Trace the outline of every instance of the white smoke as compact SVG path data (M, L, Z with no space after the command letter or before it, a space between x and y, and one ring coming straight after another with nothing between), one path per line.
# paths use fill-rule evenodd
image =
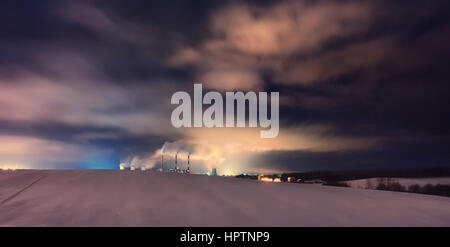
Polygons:
M217 168L225 159L220 149L206 146L184 140L179 140L174 142L165 142L163 146L152 153L142 156L131 156L122 161L120 165L120 169L126 169L128 168L132 170L139 169L143 170L160 168L162 155L164 158L164 169L167 170L174 164L176 154L179 164L187 164L188 154L190 158L191 169L199 171L211 171L212 168Z
M179 153L192 154L194 153L196 149L196 145L193 143L192 143L182 140L178 141L172 142L165 142L161 149L161 151L162 153L175 154Z
M157 160L157 155L155 154L149 154L151 155L139 156L132 156L128 157L120 163L120 169L124 169L128 168L132 170L138 169L143 170L151 169L156 166Z

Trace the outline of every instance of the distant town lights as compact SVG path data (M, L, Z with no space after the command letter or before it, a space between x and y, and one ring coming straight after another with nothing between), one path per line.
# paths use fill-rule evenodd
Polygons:
M7 171L16 171L14 170L19 169L19 167L15 165L11 166L13 165L1 165L0 168L0 170Z
M1 170L6 171L10 170L14 171L17 169L15 168L2 167Z

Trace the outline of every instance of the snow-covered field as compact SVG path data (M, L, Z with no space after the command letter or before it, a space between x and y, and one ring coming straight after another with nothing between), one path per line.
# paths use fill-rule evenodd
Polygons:
M450 183L450 177L441 177L439 178L391 178L390 181L399 183L404 186L407 187L411 185L417 184L421 186L424 186L428 184L435 185L439 184L444 185L449 185ZM379 179L380 178L368 178L370 179L365 179L353 180L345 181L350 187L366 189L368 185L374 188L378 185Z
M407 193L346 188L304 184L268 183L244 179L163 173L143 171L92 170L18 170L14 171L0 172L0 225L5 226L450 226L450 198Z

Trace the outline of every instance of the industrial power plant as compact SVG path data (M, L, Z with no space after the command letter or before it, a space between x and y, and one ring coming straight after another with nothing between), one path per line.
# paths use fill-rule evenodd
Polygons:
M186 169L182 169L182 168L179 164L178 155L181 153L176 153L174 157L174 162L173 167L167 170L167 165L165 164L166 158L165 160L164 154L161 154L161 166L159 170L159 171L164 172L166 171L176 173L188 174L192 173L190 165L191 165L191 154L187 154L187 160ZM216 168L212 168L212 170L207 173L203 173L212 176L216 176L218 175L217 170Z
M187 154L187 159L186 167L180 163L178 156L182 154L180 153L171 154L163 153L161 154L160 167L156 167L150 168L133 164L133 160L130 164L122 163L118 166L120 170L140 170L144 171L149 169L156 170L160 172L166 172L186 174L192 174L191 163L191 154ZM213 167L207 172L197 172L198 174L202 174L212 176L218 176L217 168ZM173 157L173 163L171 162ZM180 159L181 160L186 160L186 159Z
M182 173L188 174L191 173L190 166L190 154L187 155L187 165L186 169L181 169L181 168L178 164L178 154L179 153L175 154L175 158L174 167L168 170L169 172ZM164 168L164 154L162 154L161 157L161 166L160 171L165 171Z

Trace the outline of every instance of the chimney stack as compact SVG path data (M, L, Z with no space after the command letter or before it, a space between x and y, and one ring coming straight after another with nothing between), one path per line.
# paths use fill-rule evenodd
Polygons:
M190 173L190 169L189 164L190 166L190 154L188 154L188 162L187 171L186 169L187 173Z
M177 160L177 153L175 156L175 171L177 172L179 168L178 169Z

